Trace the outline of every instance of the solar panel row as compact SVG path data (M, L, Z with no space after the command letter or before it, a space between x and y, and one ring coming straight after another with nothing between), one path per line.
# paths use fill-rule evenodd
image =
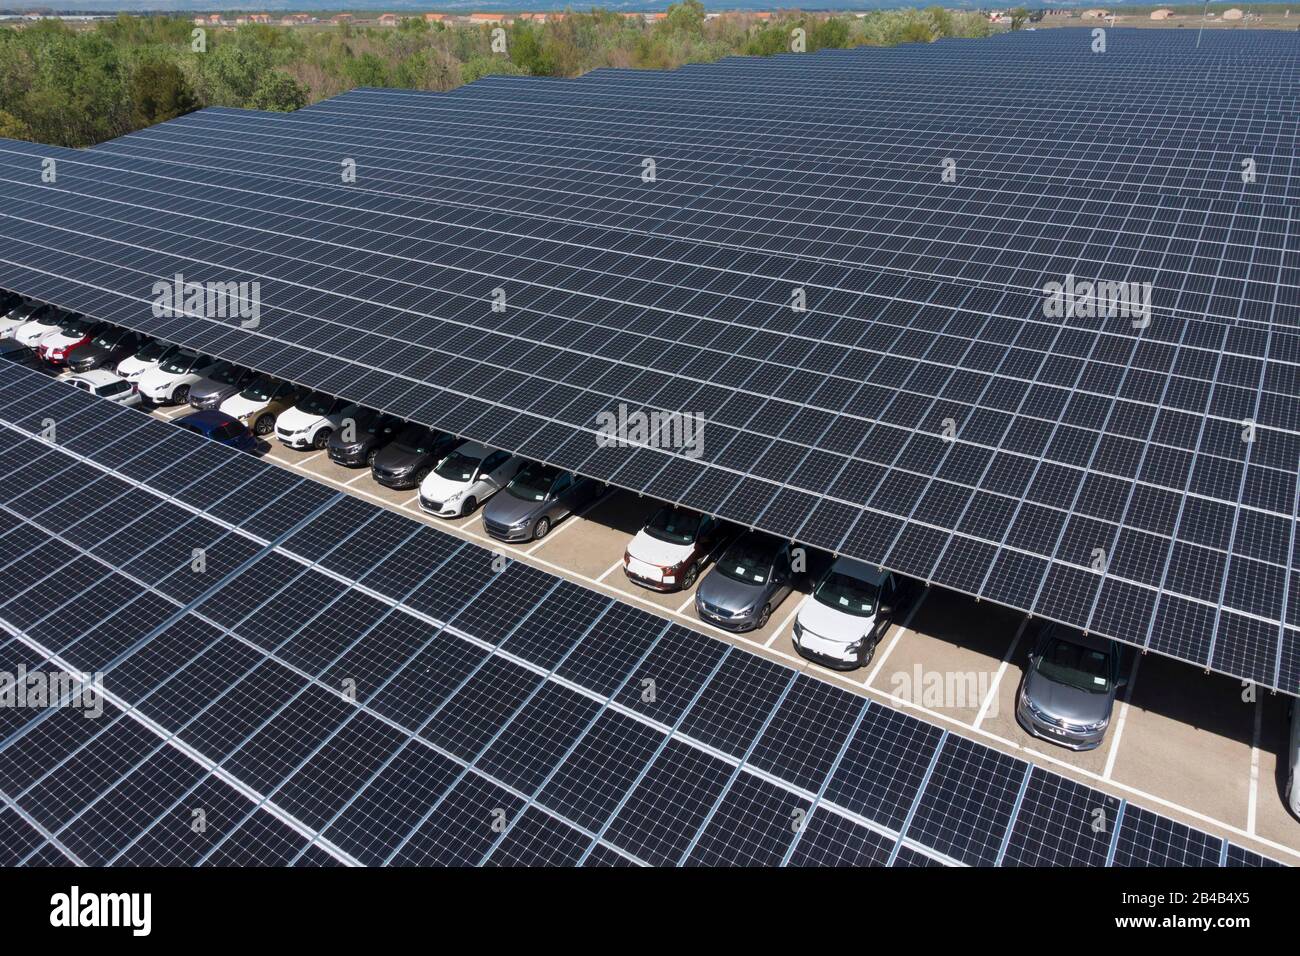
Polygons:
M82 152L0 142L0 282L19 290L517 453L1290 693L1300 690L1300 599L1294 598L1300 431L1300 269L1293 221L1297 40L1289 34L1209 41L1196 58L1168 31L1111 31L1107 52L1095 54L1086 30L1047 37L725 61L660 75L602 70L574 82L495 77L448 94L361 90L288 116L209 109ZM154 282L180 274L195 282L259 282L260 319L155 315ZM699 446L600 442L602 419L621 407L702 421ZM1043 289L1069 279L1122 282L1116 314L1051 313ZM56 181L41 180L42 160L57 161Z
M89 720L79 686L63 688L59 704L0 711L0 863L152 865L523 865L830 865L1197 863L1264 865L1271 861L809 677L515 562L495 567L489 551L15 366L0 366L0 571L9 585L0 606L0 672L75 673L94 688L103 713Z

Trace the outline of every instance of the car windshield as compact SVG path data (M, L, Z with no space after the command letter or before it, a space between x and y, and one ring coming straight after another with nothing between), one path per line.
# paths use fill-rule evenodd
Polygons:
M1043 652L1037 664L1037 670L1049 680L1092 693L1109 693L1112 687L1108 655L1098 650L1060 638L1054 638Z
M276 387L275 382L269 379L258 379L246 387L241 393L241 397L253 401L264 402L269 401Z
M190 353L178 352L170 357L166 360L160 363L160 367L163 372L175 374L188 372L195 359L194 355Z
M545 500L559 472L551 467L535 463L530 463L520 470L508 485L506 490L513 496L524 501L540 502Z
M112 349L116 343L115 336L111 333L105 333L96 337L93 341L92 345L106 349Z
M435 473L440 477L455 482L466 483L472 481L481 462L480 458L468 456L456 451L444 458L435 469Z
M209 375L210 379L217 383L229 385L234 385L238 383L243 373L239 367L227 362L220 362Z
M167 351L172 347L158 341L151 341L142 346L135 354L135 358L142 361L148 362L157 360Z
M771 545L756 536L746 536L729 548L717 565L717 571L726 577L739 582L753 584L766 584L770 572L773 554Z
M330 413L334 399L322 394L317 393L308 396L298 403L298 409L306 414L315 415L324 415Z
M842 612L861 617L870 617L875 613L878 591L876 587L858 579L839 572L832 571L825 576L814 591L814 597L817 601Z
M701 527L702 518L699 514L676 508L667 507L659 510L644 528L647 534L656 539L674 544L689 545L694 543Z
M83 319L71 319L64 322L60 325L60 330L62 334L73 336L84 335L91 327L92 324Z
M399 435L396 441L396 445L400 450L414 454L427 454L431 452L441 436L438 432L419 425L408 425Z

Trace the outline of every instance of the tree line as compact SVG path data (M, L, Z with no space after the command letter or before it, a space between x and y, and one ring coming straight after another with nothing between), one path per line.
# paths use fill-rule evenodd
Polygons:
M0 29L0 136L72 147L87 146L210 105L288 111L361 85L445 91L493 72L568 78L604 66L667 69L736 54L768 55L790 50L792 30L802 28L806 50L929 41L943 37L982 37L991 29L983 15L934 8L868 12L865 16L784 12L766 20L741 12L707 19L700 0L685 0L669 7L667 17L652 23L596 8L541 23L519 20L505 29L505 53L489 25L427 22L417 15L392 27L242 25L233 29L205 27L198 35L192 21L179 17L122 15L83 29L52 19Z

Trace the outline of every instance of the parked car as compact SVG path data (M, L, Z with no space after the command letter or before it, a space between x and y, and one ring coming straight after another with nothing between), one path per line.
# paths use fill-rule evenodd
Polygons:
M146 340L134 331L120 327L106 326L88 343L78 348L67 357L67 366L73 373L82 373L101 368L112 370L124 359L136 353Z
M0 290L0 317L4 317L13 309L27 300L22 296L16 293L6 290Z
M175 425L227 446L244 451L253 451L257 446L257 440L244 423L221 411L204 410L190 413L176 420Z
M0 339L0 360L17 363L34 369L39 364L31 350L11 339Z
M445 517L467 516L493 496L513 478L523 464L523 460L506 452L492 450L476 443L466 443L445 456L420 485L419 502L423 510Z
M106 399L128 406L137 406L141 404L141 399L136 386L110 371L102 368L73 374L65 380L74 387Z
M27 321L14 330L13 338L26 347L36 351L40 342L45 336L57 331L66 322L81 317L74 315L68 316L52 306L44 305L32 312Z
M1300 820L1300 783L1296 782L1300 774L1300 708L1295 697L1290 699L1290 731L1286 762L1287 770L1287 778L1285 786L1285 796L1288 808L1296 818Z
M0 317L0 340L6 340L13 339L16 329L28 323L39 310L46 307L28 300L23 300L7 309Z
M379 452L394 439L403 426L400 418L368 409L360 409L345 415L327 443L328 456L334 462L350 467L371 466Z
M1085 634L1052 624L1040 633L1018 691L1016 713L1019 723L1031 735L1077 751L1096 749L1105 737L1117 692L1128 681L1120 672L1122 654L1119 645L1107 639Z
M191 386L199 382L215 362L212 357L181 349L142 374L138 382L139 392L143 398L156 404L183 404L187 402Z
M747 532L729 546L714 568L701 582L695 597L696 611L702 620L731 631L745 631L761 628L767 623L773 610L781 604L793 589L794 581L789 543L758 532Z
M277 381L268 376L260 376L238 393L224 400L220 406L220 410L247 425L256 436L268 435L274 428L277 417L292 406L299 396L299 389L290 383Z
M712 554L725 537L725 525L716 518L675 506L667 505L660 509L633 538L625 550L623 565L626 576L636 584L658 591L667 592L690 589Z
M833 669L848 670L863 666L870 661L879 640L887 630L898 609L902 588L893 574L850 558L840 557L824 572L796 614L793 626L793 644L801 656Z
M180 351L179 347L157 340L150 340L145 343L132 355L120 361L116 368L116 373L129 381L137 384L144 373L172 355Z
M357 406L342 399L330 397L318 391L302 395L294 406L280 415L276 423L276 436L286 446L298 449L312 448L322 450L326 447L330 437L346 415L356 412Z
M104 323L99 323L83 318L78 318L64 323L55 331L47 334L40 339L37 349L38 357L52 365L61 366L66 364L72 351L89 343L93 338L107 327Z
M439 461L464 441L446 433L417 424L407 424L396 437L375 456L372 465L372 474L376 481L389 488L404 489L418 487Z
M529 462L521 468L506 486L503 493L492 498L483 510L483 524L490 535L504 541L540 540L546 536L554 525L571 513L580 509L600 495L605 487L591 478L580 477L547 465Z
M256 372L227 361L219 361L207 370L203 378L191 385L189 395L189 405L200 410L217 410L222 402L240 392L258 377Z

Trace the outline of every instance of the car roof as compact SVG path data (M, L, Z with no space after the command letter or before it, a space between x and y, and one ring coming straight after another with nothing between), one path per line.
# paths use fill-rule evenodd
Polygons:
M485 446L476 442L466 442L454 450L467 458L476 458L480 459L485 458L494 451Z
M877 567L855 559L841 556L833 563L830 570L864 582L870 585L879 587L885 581L886 573Z
M1062 626L1054 623L1049 623L1043 630L1039 637L1040 643L1044 643L1053 638L1058 638L1103 653L1109 653L1117 647L1114 642L1106 638L1093 634L1086 634L1079 630Z
M70 380L82 380L96 386L110 384L117 381L123 380L111 370L100 368L76 374L69 377Z
M177 422L203 426L209 428L216 428L231 422L239 422L234 417L217 410L201 410L182 417L176 420Z

